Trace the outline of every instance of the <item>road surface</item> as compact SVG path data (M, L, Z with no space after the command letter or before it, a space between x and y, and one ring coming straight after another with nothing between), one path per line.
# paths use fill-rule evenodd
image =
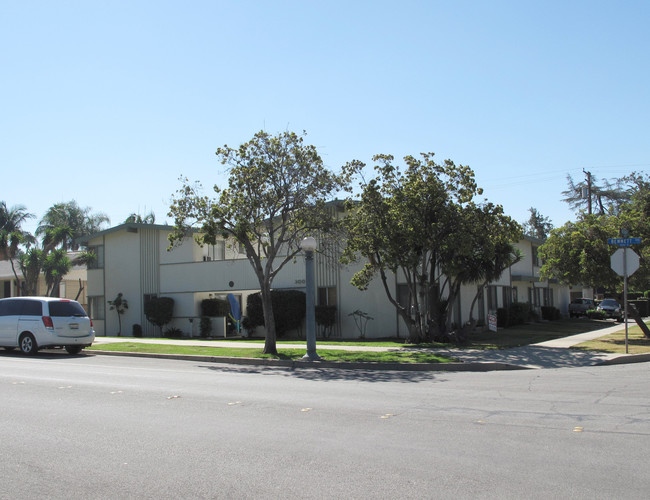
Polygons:
M491 498L647 498L650 484L647 468L650 439L650 364L479 373L391 372L320 370L287 370L228 366L199 362L87 355L74 357L58 353L41 353L33 359L0 351L0 451L1 499L135 498Z

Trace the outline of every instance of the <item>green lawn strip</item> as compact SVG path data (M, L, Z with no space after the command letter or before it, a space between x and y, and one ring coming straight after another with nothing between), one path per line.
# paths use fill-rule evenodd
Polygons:
M339 346L364 346L387 347L393 347L398 348L404 346L404 342L381 340L369 340L365 341L353 340L348 341L346 340L335 341L318 339L318 346L334 345ZM192 338L184 337L182 338L173 338L174 341L190 341L213 342L217 348L220 342L234 342L250 344L263 344L266 340L258 338L253 339L243 338L208 338L194 337ZM292 340L277 340L276 343L279 347L284 344L301 345L306 345L306 340L302 339L294 339ZM127 340L129 338L121 337L105 337L107 338ZM168 338L160 337L159 340L171 340ZM147 337L148 340L152 340L157 339L152 337Z
M600 338L585 342L572 347L574 349L578 349L588 351L598 351L621 354L625 354L625 331L624 326L618 331ZM634 326L628 325L628 350L630 354L641 354L650 353L650 339L645 337L639 326Z
M471 334L465 347L477 349L504 349L537 343L578 334L599 329L609 328L617 323L611 321L581 319L565 319L520 325L506 328L499 328L497 332L488 331Z
M305 355L305 349L280 349L278 356L263 354L261 349L191 346L156 344L145 344L133 342L122 342L118 343L99 344L86 349L95 350L125 352L215 356L220 357L265 358L291 360L298 360ZM446 363L455 361L455 359L425 351L412 351L366 352L319 349L318 353L325 361L358 362L411 363Z

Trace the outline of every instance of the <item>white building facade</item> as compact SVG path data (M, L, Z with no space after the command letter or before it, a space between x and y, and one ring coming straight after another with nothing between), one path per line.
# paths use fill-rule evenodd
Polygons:
M245 316L247 295L259 292L259 284L251 265L239 246L222 240L213 246L199 246L191 237L169 251L168 236L173 229L169 226L126 223L91 236L84 241L97 255L97 262L87 270L87 294L90 314L98 335L116 335L118 331L118 314L108 305L120 292L128 302L128 308L121 317L122 336L132 336L132 325L141 325L144 336L158 336L161 331L147 320L144 313L144 304L151 296L170 297L174 300L173 320L168 326L181 330L186 337L200 336L201 302L208 297L224 298L231 293L239 302ZM379 278L364 292L349 284L353 274L362 266L341 266L335 257L317 253L315 257L316 297L318 305L336 305L338 320L331 336L356 339L361 333L351 312L361 311L370 317L365 334L366 338L406 337L406 328L387 298ZM512 302L529 302L537 310L544 305L557 307L563 315L568 313L569 287L539 280L539 263L536 259L537 240L525 239L516 244L526 257L502 274L500 281L487 285L473 312L473 317L484 321L487 314ZM274 280L272 288L305 290L305 272L304 257L300 256L286 264ZM454 309L454 323L463 325L469 318L469 309L478 287L464 286ZM216 320L212 335L226 334L226 321ZM401 284L394 276L390 285L398 297Z

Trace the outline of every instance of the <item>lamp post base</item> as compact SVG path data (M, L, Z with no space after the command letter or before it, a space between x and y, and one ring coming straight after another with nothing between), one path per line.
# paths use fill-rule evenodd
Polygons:
M315 353L309 353L309 352L305 354L301 359L305 361L318 361L322 360L322 359L319 355L314 352Z

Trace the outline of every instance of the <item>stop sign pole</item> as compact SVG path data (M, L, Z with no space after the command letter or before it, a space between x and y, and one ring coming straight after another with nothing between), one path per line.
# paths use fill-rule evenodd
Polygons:
M631 248L628 253L628 247L632 244L641 244L641 238L616 238L607 240L609 244L618 245L620 248L610 258L611 267L616 273L624 278L624 312L625 334L625 344L626 354L629 353L628 340L628 276L634 273L639 267L639 257Z

